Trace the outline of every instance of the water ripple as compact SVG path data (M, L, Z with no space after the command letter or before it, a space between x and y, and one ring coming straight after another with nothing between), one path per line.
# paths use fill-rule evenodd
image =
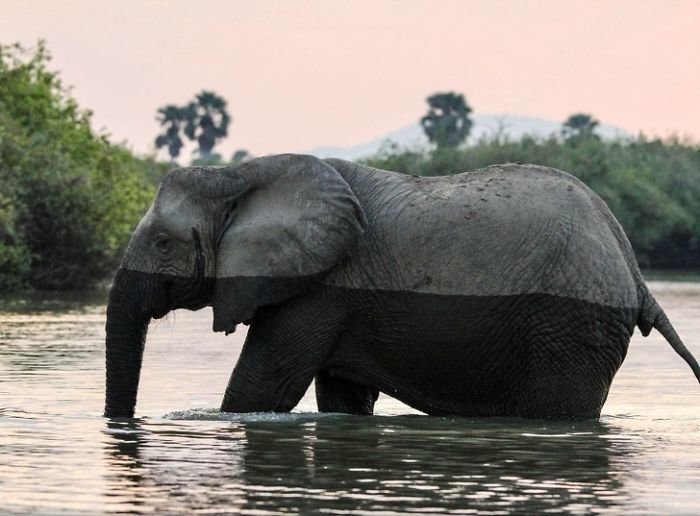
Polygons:
M700 394L693 376L657 334L645 340L635 335L626 362L615 381L601 421L577 423L422 416L384 395L377 403L377 417L316 413L313 392L306 396L295 413L227 414L216 409L245 335L220 336L210 334L210 312L184 312L151 328L145 354L137 419L111 420L101 417L104 393L104 305L54 299L36 306L17 300L0 306L0 488L4 514L301 514L594 514L700 514L697 492L700 474ZM695 286L681 288L658 285L655 293L690 346L700 341L700 290Z

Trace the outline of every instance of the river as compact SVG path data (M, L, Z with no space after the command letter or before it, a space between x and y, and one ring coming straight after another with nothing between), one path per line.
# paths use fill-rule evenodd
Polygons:
M179 311L151 325L145 353L136 419L120 422L103 419L105 294L12 298L0 302L0 514L8 514L350 514L536 514L541 513L700 514L700 387L687 366L656 332L646 339L636 331L626 360L615 379L600 421L577 423L425 416L382 394L373 417L318 414L311 390L292 414L220 415L216 410L245 336L243 330L227 337L211 332L211 311ZM700 282L650 282L650 287L690 349L700 358Z

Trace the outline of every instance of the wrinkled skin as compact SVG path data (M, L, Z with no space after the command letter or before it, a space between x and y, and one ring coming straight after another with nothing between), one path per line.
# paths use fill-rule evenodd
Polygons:
M314 378L319 410L370 415L380 390L428 414L582 419L598 417L636 326L646 335L656 327L700 378L699 365L682 343L644 283L627 238L603 201L574 177L556 170L533 165L505 164L449 177L418 178L334 160L322 161L309 156L283 155L257 159L233 168L187 168L174 170L164 179L153 205L136 229L111 290L107 318L107 371L106 416L131 417L134 411L147 324L176 308L214 307L213 330L231 332L240 323L250 324L247 340L226 389L221 409L229 412L289 411L297 404Z

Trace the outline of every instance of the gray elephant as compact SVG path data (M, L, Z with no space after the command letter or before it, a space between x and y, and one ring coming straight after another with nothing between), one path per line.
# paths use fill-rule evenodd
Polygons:
M110 291L106 329L106 415L129 417L134 413L144 343L149 321L177 308L197 309L213 306L213 331L233 332L238 323L250 324L248 336L223 397L222 412L289 411L298 403L314 378L319 410L371 415L380 390L428 414L582 419L598 417L636 325L645 336L655 327L700 378L700 368L645 285L626 235L604 202L581 182L566 173L546 167L521 164L499 165L448 177L420 178L337 160L298 155L281 155L257 159L233 168L176 168L165 177L153 204L136 229Z

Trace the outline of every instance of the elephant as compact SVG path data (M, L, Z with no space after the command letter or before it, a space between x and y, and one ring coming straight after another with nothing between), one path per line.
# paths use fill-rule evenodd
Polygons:
M134 231L110 290L106 322L106 417L133 417L148 323L177 308L195 310L212 306L214 331L232 333L241 322L249 327L246 339L223 396L222 412L291 411L314 380L319 411L371 415L380 391L430 415L491 416L556 419L598 419L614 376L624 360L631 335L637 326L645 337L656 328L700 379L700 367L648 289L624 231L602 199L575 177L555 169L521 162L497 165L450 176L418 177L336 159L321 159L306 155L284 154L258 158L233 167L187 167L174 169L164 177L152 205Z

